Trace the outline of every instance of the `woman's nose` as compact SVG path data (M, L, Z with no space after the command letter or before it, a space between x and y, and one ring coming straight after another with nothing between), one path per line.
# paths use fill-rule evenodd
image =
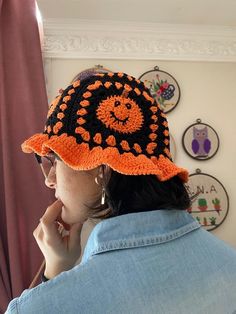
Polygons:
M48 175L45 179L45 185L50 188L53 189L57 188L56 187L56 175L54 167L53 166L50 170L49 174Z

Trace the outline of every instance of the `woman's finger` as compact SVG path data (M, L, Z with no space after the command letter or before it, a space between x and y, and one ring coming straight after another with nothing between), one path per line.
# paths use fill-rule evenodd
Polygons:
M61 200L56 200L55 202L48 207L44 214L41 218L40 221L43 221L45 224L55 222L62 209L62 206L63 204Z
M70 225L64 222L61 217L61 213L60 213L57 218L56 220L67 230L70 230Z
M53 204L49 206L44 214L40 220L42 228L45 234L45 237L48 239L55 239L55 237L60 240L60 236L58 230L58 224L55 223L58 216L62 209L63 203L59 200L58 200L53 203Z
M34 235L35 239L40 238L41 233L42 235L42 229L41 224L40 222L33 232L33 237Z

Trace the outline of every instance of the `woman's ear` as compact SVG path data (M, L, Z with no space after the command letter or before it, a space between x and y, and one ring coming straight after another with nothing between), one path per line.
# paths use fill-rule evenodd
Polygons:
M97 174L95 178L95 182L100 185L105 186L107 185L110 179L112 170L108 165L104 164L103 164L99 166L98 165L98 170Z

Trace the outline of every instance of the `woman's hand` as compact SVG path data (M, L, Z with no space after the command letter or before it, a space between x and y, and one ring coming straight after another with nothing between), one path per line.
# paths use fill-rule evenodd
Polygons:
M63 271L73 268L76 262L81 254L81 232L83 223L77 223L70 226L65 224L64 225L68 226L69 232L64 228L62 220L61 221L60 216L63 204L60 200L56 200L53 204L49 206L44 214L40 220L39 224L33 233L38 245L42 252L45 258L45 265L46 263L44 274L48 279L51 279L59 274ZM69 235L62 235L66 233ZM58 222L59 219L62 223Z

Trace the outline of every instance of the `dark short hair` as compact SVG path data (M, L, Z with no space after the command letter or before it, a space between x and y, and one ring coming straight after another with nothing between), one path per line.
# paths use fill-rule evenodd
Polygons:
M124 175L112 170L110 179L105 189L106 193L106 203L97 207L91 209L92 217L90 218L99 218L104 219L130 213L133 213L163 209L166 210L170 209L185 210L189 208L191 204L191 200L184 184L177 175L166 181L159 181L156 175ZM100 212L106 208L110 208L109 212L105 215L99 215Z

